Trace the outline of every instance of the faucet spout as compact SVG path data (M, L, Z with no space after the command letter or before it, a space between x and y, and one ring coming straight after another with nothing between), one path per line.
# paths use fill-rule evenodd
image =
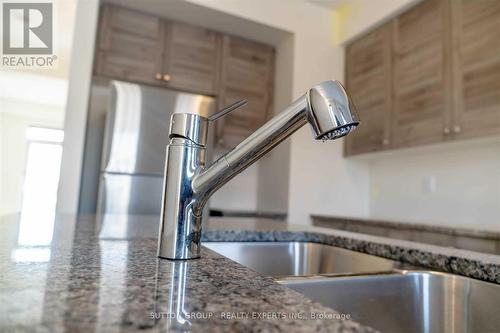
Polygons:
M170 135L171 141L167 148L167 159L165 171L164 191L159 239L158 257L170 259L191 259L199 257L203 208L211 195L226 183L291 135L305 124L310 123L315 140L333 140L349 134L358 124L354 109L342 85L337 81L326 81L314 87L296 100L282 112L275 116L238 145L214 162L209 167L205 167L205 146L208 120L198 115L178 114L172 115Z

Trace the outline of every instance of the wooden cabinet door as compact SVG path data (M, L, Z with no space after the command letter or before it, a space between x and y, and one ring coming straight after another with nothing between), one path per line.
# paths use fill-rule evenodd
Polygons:
M500 134L500 1L484 1L459 0L451 1L453 34L453 67L454 71L453 92L454 117L453 122L453 133L456 138L465 138L496 134Z
M391 52L392 26L389 22L355 41L346 48L346 72L347 90L357 110L361 123L355 131L345 138L345 155L351 155L381 150L390 144L390 116L392 107L391 86L391 75L392 71Z
M270 46L231 36L224 36L223 41L222 68L219 96L219 106L222 107L231 104L240 99L248 99L248 105L229 114L217 121L217 138L218 144L229 147L236 145L262 125L266 120L272 106L272 102L274 71L274 49Z
M167 37L163 70L163 74L168 80L168 86L184 90L200 93L213 95L217 93L217 89L219 69L220 35L215 32L201 28L186 24L172 22L174 23L166 23L169 27Z
M120 7L107 5L102 7L100 22L99 40L97 46L95 70L96 74L112 78L149 83L157 83L156 74L161 73L163 47L164 43L164 29L163 22L157 17L126 9Z
M443 141L448 131L451 100L450 63L449 2L445 0L426 0L395 19L394 24L394 64L393 87L394 101L392 123L393 147L405 147Z

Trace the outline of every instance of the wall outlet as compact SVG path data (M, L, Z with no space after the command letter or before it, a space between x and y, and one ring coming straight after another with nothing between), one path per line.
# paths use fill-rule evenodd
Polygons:
M373 200L375 200L379 199L381 190L379 184L373 184L371 187L371 196Z

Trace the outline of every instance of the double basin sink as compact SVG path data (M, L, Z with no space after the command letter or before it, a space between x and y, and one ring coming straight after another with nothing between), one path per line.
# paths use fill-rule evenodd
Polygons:
M273 277L276 281L303 294L311 299L342 313L350 315L352 319L382 332L432 333L459 332L469 333L474 332L500 332L500 318L497 307L500 306L500 286L490 283L451 274L430 271L404 265L398 262L370 255L321 244L304 242L211 242L203 244L210 249L264 275Z

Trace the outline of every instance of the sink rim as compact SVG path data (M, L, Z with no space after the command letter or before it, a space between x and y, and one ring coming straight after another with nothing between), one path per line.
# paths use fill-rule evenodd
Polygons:
M374 254L358 251L324 243L307 240L302 241L300 240L240 240L233 241L216 240L212 241L206 241L201 244L219 255L234 261L239 264L255 271L264 276L270 277L277 281L286 280L315 279L325 278L326 279L362 276L393 275L399 275L422 272L449 276L483 282L494 285L500 285L497 283L479 278L437 270L433 268L427 268L423 266L418 266L396 260L383 257ZM298 243L333 248L342 252L347 253L352 252L358 254L369 256L397 263L398 267L389 270L355 273L326 273L299 275L283 275L275 276L266 274L258 271L226 256L205 245L214 243L223 244L223 243L232 244L269 244Z
M344 248L330 244L312 241L288 240L281 241L267 240L248 241L244 240L229 241L217 240L202 243L206 248L245 267L253 270L262 275L276 279L292 277L295 278L302 278L314 276L335 277L356 275L375 274L379 273L384 274L392 273L410 269L424 269L403 262L386 258L372 254ZM335 268L330 268L331 272L322 272L308 271L299 273L295 271L277 274L270 269L264 269L260 266L265 266L272 256L267 257L260 262L251 256L256 252L240 253L232 253L222 247L234 245L238 251L238 247L250 246L265 250L265 247L281 246L286 247L301 245L303 250L312 251L317 251L319 260L326 256L326 263L334 263L333 259L341 260L352 255L352 261L354 266L350 267L351 271L344 268L347 271L335 271ZM295 260L301 261L300 254L293 253L286 257L289 264ZM382 267L374 268L376 265L388 267ZM334 267L340 264L335 263ZM368 265L367 261L372 261Z
M426 275L437 276L447 278L447 277L451 278L497 286L500 288L500 284L457 274L428 269L421 267L414 267L416 268L400 269L395 269L392 271L359 273L347 274L319 274L304 276L285 276L274 278L275 282L285 285L294 283L319 281L318 282L333 280L337 280L359 278L373 279L378 277L387 276L394 276L409 277L413 275Z

